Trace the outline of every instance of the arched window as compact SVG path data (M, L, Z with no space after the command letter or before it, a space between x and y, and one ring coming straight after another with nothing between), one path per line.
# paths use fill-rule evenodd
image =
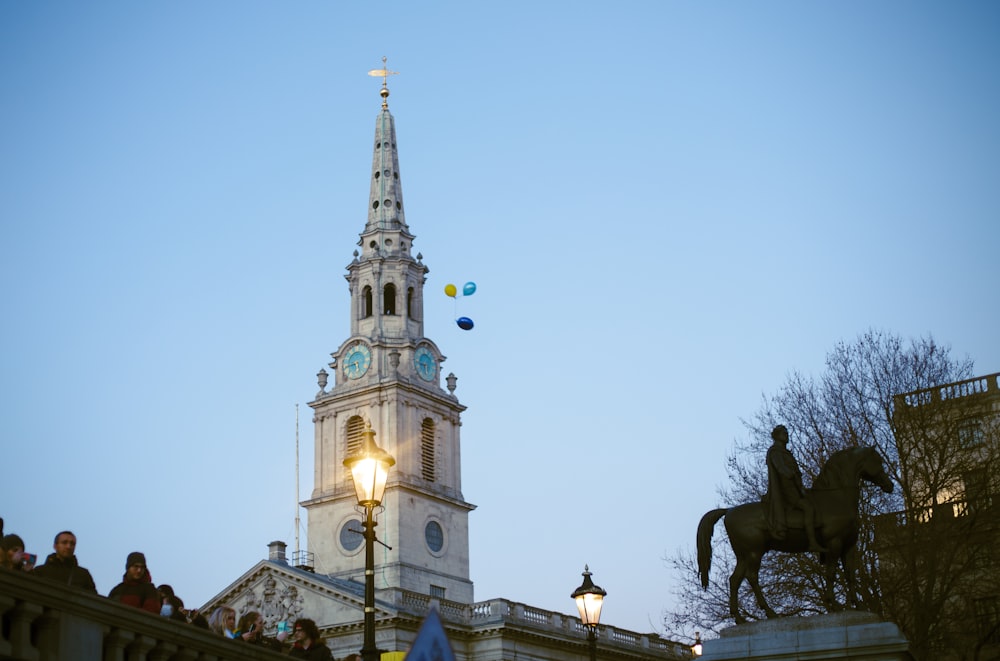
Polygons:
M422 421L421 430L421 469L422 477L429 481L435 481L436 477L435 454L435 425L432 419L426 418Z
M372 288L366 285L363 289L363 301L362 318L367 318L372 316L373 300Z
M411 319L415 319L414 312L414 288L410 286L407 290L407 296L406 300L407 310L407 317Z
M361 416L354 415L350 417L347 422L346 429L346 451L345 458L354 454L360 451L363 442L364 422Z
M383 314L388 315L396 315L396 287L390 283L385 285L384 290L384 299Z

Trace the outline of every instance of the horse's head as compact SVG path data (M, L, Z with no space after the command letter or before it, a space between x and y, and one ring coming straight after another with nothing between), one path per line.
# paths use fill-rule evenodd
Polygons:
M880 487L886 493L891 493L894 487L892 482L885 470L885 465L881 456L875 448L871 447L858 448L860 449L859 473L862 478Z
M871 447L855 447L835 452L825 464L813 484L814 488L823 489L835 489L856 486L858 480L863 479L880 487L885 492L890 494L893 490L893 485L885 470L884 463L878 451Z

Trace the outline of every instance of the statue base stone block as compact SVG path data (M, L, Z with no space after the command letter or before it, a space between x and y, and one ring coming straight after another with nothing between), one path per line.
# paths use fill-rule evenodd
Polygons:
M792 617L760 621L738 625L722 630L719 638L704 642L702 661L807 661L849 659L853 661L911 661L908 642L896 625L882 620L872 613L857 611L844 611L836 613L806 617Z

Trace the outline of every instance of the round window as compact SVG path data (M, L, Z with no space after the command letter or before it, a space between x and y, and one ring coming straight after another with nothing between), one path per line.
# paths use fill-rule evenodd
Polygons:
M339 537L340 544L345 550L350 552L358 549L364 540L362 531L363 525L361 521L357 519L351 519L344 523L340 530Z
M436 553L440 552L443 547L444 539L443 531L439 523L435 521L429 521L425 528L425 539L428 546L432 552Z

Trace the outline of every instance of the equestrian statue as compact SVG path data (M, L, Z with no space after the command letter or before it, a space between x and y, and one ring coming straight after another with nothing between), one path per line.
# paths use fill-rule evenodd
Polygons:
M752 589L758 606L771 618L778 616L767 603L761 590L758 577L763 556L771 550L794 553L817 552L825 570L824 600L829 611L839 608L834 595L834 583L838 560L843 568L847 584L847 601L853 608L858 606L853 561L849 554L856 544L859 526L860 481L864 480L876 485L887 493L892 492L893 486L878 452L872 447L855 447L835 452L822 468L811 489L805 489L797 462L787 448L788 432L784 425L777 425L771 433L773 444L767 453L768 491L763 500L710 511L701 518L697 533L698 564L702 587L708 588L714 526L722 517L737 561L729 582L729 613L738 624L747 621L738 608L738 589L745 579Z

